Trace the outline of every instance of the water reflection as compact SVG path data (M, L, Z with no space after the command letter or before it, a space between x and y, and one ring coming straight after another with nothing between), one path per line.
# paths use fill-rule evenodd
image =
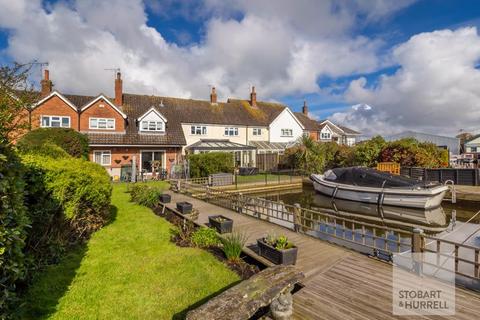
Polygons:
M416 227L424 229L428 233L438 233L446 230L449 225L450 220L441 206L435 209L426 210L388 206L379 207L375 205L356 202L352 201L337 199L333 200L329 197L319 194L312 190L307 189L300 193L290 193L270 195L266 194L261 196L271 200L282 201L289 204L299 203L302 207L332 214L357 221L409 231Z

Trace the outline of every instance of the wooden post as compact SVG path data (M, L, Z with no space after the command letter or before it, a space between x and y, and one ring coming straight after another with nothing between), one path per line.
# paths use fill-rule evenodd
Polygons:
M412 238L412 252L415 253L422 252L423 246L423 240L422 233L423 235L423 230L419 228L415 228L413 229Z
M301 207L299 203L295 203L294 206L294 218L293 216L294 224L294 230L295 232L299 232L301 229L302 224L301 217Z
M422 274L423 265L423 261L420 260L416 254L417 253L421 253L423 250L423 246L424 246L422 234L423 234L423 230L419 228L415 228L413 229L412 238L412 250L413 256L412 254L413 271L419 275Z

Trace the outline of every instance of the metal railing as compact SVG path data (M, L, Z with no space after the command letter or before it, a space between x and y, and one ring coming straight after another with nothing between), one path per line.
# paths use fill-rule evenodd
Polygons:
M249 196L234 192L227 192L204 185L183 180L178 182L178 190L208 202L255 218L273 223L301 233L348 247L363 252L367 249L379 258L392 261L392 254L407 252L429 252L437 254L439 258L453 255L448 250L447 245L451 246L455 263L455 270L456 274L472 279L479 280L479 248L434 237L414 230L410 231L356 220L350 218L337 216L330 213L304 208L298 204L292 205L256 197ZM471 266L469 269L462 263Z

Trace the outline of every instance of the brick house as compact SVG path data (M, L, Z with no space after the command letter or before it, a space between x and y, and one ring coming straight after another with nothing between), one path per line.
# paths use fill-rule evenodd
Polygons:
M93 96L63 94L52 90L53 86L48 70L45 70L37 103L30 108L28 117L32 128L45 127L60 127L71 128L87 135L89 139L91 160L104 166L113 177L125 177L132 169L132 162L138 171L150 175L162 168L169 173L174 165L180 162L186 153L198 153L215 151L230 152L234 155L235 166L256 166L257 161L265 161L266 154L280 154L306 132L313 136L317 141L322 139L321 123L309 118L306 103L302 114L294 114L287 106L276 103L257 101L257 94L253 86L248 100L236 99L229 99L225 102L217 101L216 89L212 88L209 100L199 100L124 93L121 74L117 73L114 85L115 96L111 98L101 94Z
M308 134L313 140L321 142L327 142L332 141L344 145L353 146L356 142L356 138L362 134L358 132L347 127L335 124L329 120L320 120L318 121L310 118L308 111L308 107L305 100L302 108L302 112L294 112L295 115L303 125L305 128L305 134Z

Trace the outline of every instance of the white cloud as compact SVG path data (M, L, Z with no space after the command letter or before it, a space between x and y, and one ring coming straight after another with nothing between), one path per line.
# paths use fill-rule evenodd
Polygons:
M351 82L345 96L350 103L365 103L371 106L371 110L353 108L347 111L334 114L332 119L359 129L368 134L397 132L408 128L433 133L454 135L461 129L479 131L478 120L480 116L480 71L477 67L480 57L480 38L475 27L468 27L455 30L443 30L415 35L408 41L393 48L392 59L401 67L392 75L383 75L376 85L369 86L365 78L360 78Z
M90 0L59 2L44 10L41 1L18 1L0 0L0 27L10 29L7 52L17 61L23 62L35 59L50 62L51 75L57 88L62 91L87 94L112 93L113 77L105 68L120 67L123 73L125 90L129 92L203 98L208 98L208 85L215 84L222 99L231 96L247 97L249 85L256 85L260 99L276 98L287 94L320 92L316 80L323 75L335 77L373 71L384 64L378 56L378 51L383 45L381 41L355 35L355 29L362 15L365 21L377 21L408 5L411 1L400 2L379 0L369 4L346 1L228 1L208 0L192 6L187 2L178 3L168 0L158 3L146 2L159 14L167 17L173 5L180 14L193 14L207 20L202 40L198 43L182 46L167 42L158 31L148 25L145 4L139 0L94 1Z

